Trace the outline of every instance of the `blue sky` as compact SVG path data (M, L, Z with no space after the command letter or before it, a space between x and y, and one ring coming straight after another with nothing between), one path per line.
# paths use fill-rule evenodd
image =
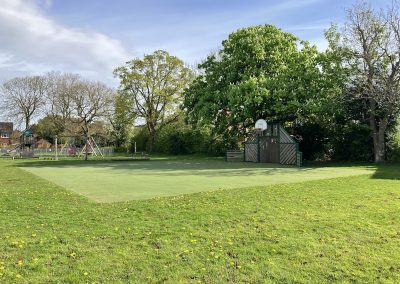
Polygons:
M115 86L117 82L112 75L112 70L126 61L158 49L164 49L192 65L198 63L211 52L217 49L228 34L242 27L261 24L273 24L317 45L321 50L326 48L323 32L332 22L343 23L345 18L345 8L351 7L354 1L316 0L284 0L278 1L240 0L197 0L193 1L175 0L167 1L101 0L0 0L0 42L0 81L23 75L41 74L53 70L75 72L92 79L100 80ZM375 7L384 7L390 4L391 0L369 1Z

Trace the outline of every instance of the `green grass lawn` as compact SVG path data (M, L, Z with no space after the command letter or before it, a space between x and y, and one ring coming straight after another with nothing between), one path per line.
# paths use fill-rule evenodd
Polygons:
M366 174L361 175L283 184L274 184L244 188L209 191L170 197L112 203L98 203L15 166L22 162L0 161L0 283L228 283L329 283L333 282L386 283L400 283L400 165L379 166L374 173L365 172L366 168L358 168ZM170 171L171 178L179 179L180 175L176 169ZM114 175L123 177L125 169L119 167ZM80 168L84 170L94 169L96 162ZM112 171L111 167L99 164L103 171ZM71 164L64 167L67 172L73 168ZM56 170L52 162L50 168Z
M193 159L191 160L121 161L99 161L85 162L81 161L65 162L41 162L27 165L24 169L47 180L99 202L111 202L142 199L165 196L169 196L213 190L285 183L292 183L304 181L373 173L374 167L281 167L277 165L273 166L265 164L245 163L228 163L216 160Z

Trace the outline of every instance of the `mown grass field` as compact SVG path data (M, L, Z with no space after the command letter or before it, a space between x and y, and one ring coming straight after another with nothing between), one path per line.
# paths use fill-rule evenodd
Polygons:
M98 203L16 167L17 163L10 161L0 161L0 283L233 283L262 283L277 282L284 283L377 282L400 283L400 165L380 166L375 172L361 175L294 183L212 191L168 197L113 203Z
M374 168L370 166L346 167L285 167L278 165L272 165L252 163L227 163L220 160L206 159L187 159L183 160L128 161L91 161L85 163L81 161L49 161L29 163L23 169L68 189L74 191L98 202L110 202L145 199L216 190L285 183L292 183L313 180L373 173Z

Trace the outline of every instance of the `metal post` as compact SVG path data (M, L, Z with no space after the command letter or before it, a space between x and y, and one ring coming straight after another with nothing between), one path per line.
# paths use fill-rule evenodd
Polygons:
M137 147L136 142L135 140L134 145L134 154L136 155L137 150L136 145Z
M56 134L55 141L55 160L58 161L58 137Z
M281 133L281 127L280 123L276 124L278 125L278 133L277 131L278 137L278 144L279 142L278 146L279 144L278 149L278 161L280 165L281 163L281 147L282 147L280 135Z
M257 162L260 163L260 134L257 133Z

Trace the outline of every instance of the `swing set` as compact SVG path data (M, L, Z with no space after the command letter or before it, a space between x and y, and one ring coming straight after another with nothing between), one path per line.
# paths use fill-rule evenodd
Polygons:
M78 136L62 135L64 136L55 136L55 157L57 161L60 155L66 157L81 157L86 155L92 155L97 157L100 156L104 159L104 155L100 148L93 137L89 136L88 138L82 139ZM82 140L86 140L84 145L80 150L77 146L77 142ZM59 139L65 143L59 144ZM60 144L61 148L59 149Z

